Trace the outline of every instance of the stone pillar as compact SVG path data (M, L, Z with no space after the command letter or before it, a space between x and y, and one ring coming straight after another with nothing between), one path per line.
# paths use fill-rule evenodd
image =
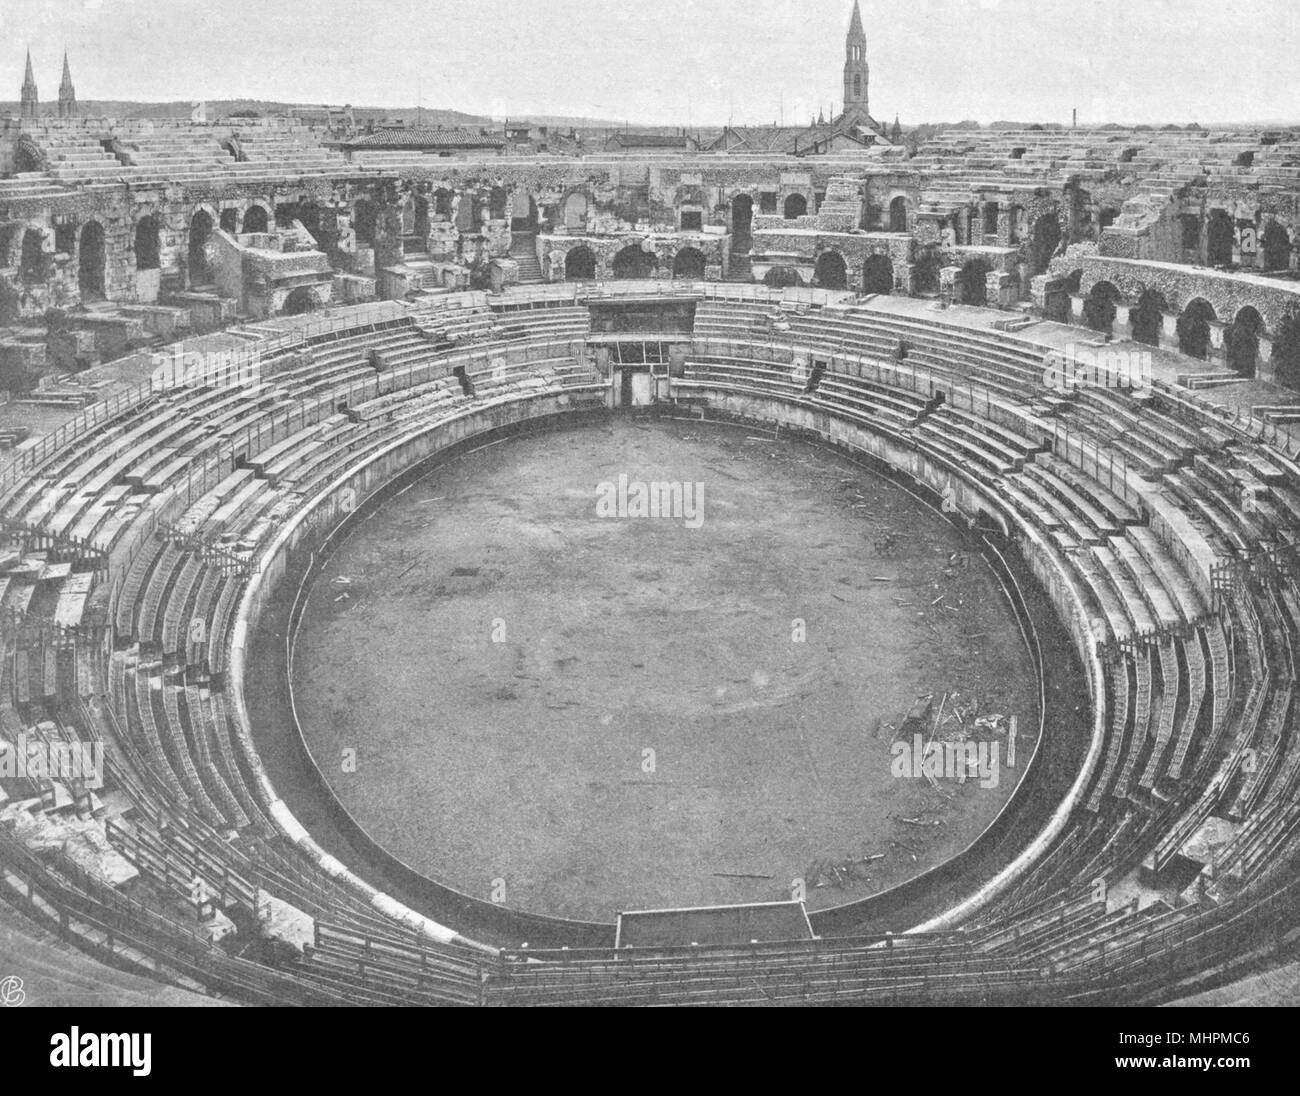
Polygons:
M1013 275L1003 272L994 271L986 275L986 295L989 306L1001 309L1010 308L1016 301L1016 281Z
M1217 321L1209 321L1210 337L1207 360L1216 365L1226 368L1225 334L1227 325Z
M1272 361L1273 349L1273 339L1260 335L1258 339L1256 374L1257 379L1271 383L1275 383L1275 368Z
M1179 342L1177 330L1178 315L1171 313L1162 313L1159 334L1159 346L1163 349L1177 352L1179 348Z
M1084 309L1087 298L1077 294L1071 295L1070 322L1080 325L1086 324Z
M1131 306L1117 304L1115 318L1113 322L1112 329L1115 338L1122 339L1131 337L1131 322L1130 318Z
M910 296L915 295L915 267L908 262L894 266L895 280L894 290L896 294Z
M952 304L961 303L961 284L959 280L962 268L954 265L940 269L940 301L946 307Z

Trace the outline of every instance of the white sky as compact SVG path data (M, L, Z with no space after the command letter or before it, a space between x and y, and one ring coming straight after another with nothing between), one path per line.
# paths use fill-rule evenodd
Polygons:
M62 49L67 45L80 98L158 101L236 97L388 107L423 105L498 116L532 113L697 125L777 121L801 123L839 98L849 0L293 0L0 0L0 99L17 99L29 43L42 100L56 99ZM1023 120L1067 122L1076 105L1082 122L1202 122L1300 119L1300 4L1295 0L864 0L873 115L885 121Z

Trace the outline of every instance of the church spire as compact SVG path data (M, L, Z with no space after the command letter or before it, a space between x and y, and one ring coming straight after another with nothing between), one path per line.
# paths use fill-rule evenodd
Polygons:
M866 115L868 111L869 69L866 58L867 42L858 0L854 0L851 22L846 39L846 60L844 72L844 108L846 113Z
M30 50L27 50L25 76L21 91L21 106L20 113L23 120L35 121L38 116L38 94L31 61Z
M63 57L63 66L62 77L59 89L59 98L58 117L63 118L70 118L74 116L76 111L76 94L71 75L67 53L65 49Z

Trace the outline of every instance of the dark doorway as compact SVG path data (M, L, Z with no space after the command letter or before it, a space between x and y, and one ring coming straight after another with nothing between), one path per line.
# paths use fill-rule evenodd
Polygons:
M80 233L78 277L79 290L83 300L100 300L106 297L105 276L105 234L102 225L96 221L90 221L85 224Z
M1136 306L1131 310L1130 319L1132 336L1135 341L1158 347L1163 326L1163 318L1169 307L1163 295L1156 290L1146 290L1141 295Z
M826 251L817 260L814 275L814 284L827 289L842 290L847 288L847 269L844 259L837 251Z
M1180 352L1201 359L1208 357L1211 340L1211 331L1210 324L1216 318L1214 310L1206 301L1198 298L1189 303L1184 309L1177 323L1177 331Z
M585 246L579 246L568 251L565 260L565 276L568 281L585 281L594 280L596 276L596 257L593 251Z
M1207 263L1212 266L1230 265L1233 259L1234 227L1231 217L1224 211L1216 209L1211 212L1207 225Z
M961 292L961 303L976 306L983 306L987 304L987 276L992 269L983 259L971 259L964 264L958 276L958 282Z
M889 231L897 233L906 233L908 229L908 203L906 197L899 195L892 200L889 207Z
M753 198L746 194L738 194L732 200L732 240L731 247L733 252L744 253L751 249L752 239Z
M244 215L242 233L267 233L269 225L269 220L267 212L263 207L255 205L249 207Z
M1225 331L1224 342L1228 367L1243 377L1252 378L1256 375L1258 360L1259 336L1264 326L1262 318L1255 308L1246 305L1237 314L1233 322Z
M134 239L134 246L137 270L157 269L160 267L161 252L160 245L160 230L157 215L150 215L141 219L136 225Z
M807 215L808 208L807 199L801 194L796 193L788 196L785 200L783 210L785 219L790 220Z
M891 294L894 287L894 273L892 263L888 257L880 254L867 256L863 268L863 294Z
M655 253L645 251L641 246L633 244L623 248L614 256L612 270L614 279L648 279L653 277L658 267L658 261Z
M286 315L298 315L316 311L320 308L320 302L314 290L306 286L301 286L291 291L287 297L282 312Z
M205 210L197 210L192 217L189 230L188 251L188 272L191 285L207 284L211 281L212 273L207 254L207 248L213 229L212 217Z
M1117 313L1117 304L1122 298L1117 288L1109 282L1101 281L1093 286L1084 304L1084 318L1089 328L1109 335L1113 333L1113 326Z
M1029 254L1031 274L1036 275L1045 273L1060 243L1062 234L1059 221L1055 214L1046 214L1039 217L1031 231L1030 254Z
M1286 229L1272 220L1265 228L1261 241L1262 268L1267 271L1286 270L1290 267L1291 241Z

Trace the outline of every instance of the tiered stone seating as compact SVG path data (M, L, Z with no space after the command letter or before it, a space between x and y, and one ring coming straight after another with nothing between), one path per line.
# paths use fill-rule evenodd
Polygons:
M408 1003L708 1002L753 1000L756 970L768 995L816 1000L937 1001L1088 993L1095 977L1149 978L1153 956L1140 944L1158 938L1165 962L1182 939L1220 932L1217 908L1192 899L1110 909L1090 896L1091 880L1164 871L1212 815L1239 824L1214 885L1227 909L1238 886L1267 872L1269 853L1294 832L1300 757L1290 723L1300 601L1286 572L1275 582L1248 568L1286 529L1300 483L1287 461L1176 401L1138 401L1111 393L1054 402L1041 394L1041 347L1013 335L889 314L885 308L783 307L755 294L752 300L703 300L684 377L673 377L674 394L691 403L728 395L751 396L860 424L918 449L988 487L1028 557L1049 561L1083 615L1100 621L1106 710L1099 765L1051 850L982 908L965 937L920 937L750 949L702 949L644 964L636 955L508 953L501 961L413 940L358 889L326 873L284 834L223 694L233 616L245 587L244 569L296 509L371 453L478 409L555 393L602 399L605 387L584 357L584 311L575 299L514 312L475 304L312 335L269 356L260 382L237 389L165 392L98 423L5 482L3 503L30 522L111 548L115 649L104 661L105 703L80 704L97 671L40 643L1 652L0 728L10 735L33 714L44 735L95 733L118 743L111 776L133 805L112 828L151 897L128 907L103 880L67 882L47 864L34 871L44 892L91 921L128 911L126 940L203 986L257 1001ZM180 884L201 877L226 908L250 913L259 888L315 921L312 948L279 972L211 955ZM1247 571L1213 606L1195 537L1201 533ZM59 600L22 571L0 575L0 611ZM1137 488L1122 477L1101 482L1107 451L1129 452L1161 481ZM1064 417L1093 462L1056 440L1050 420ZM1266 504L1242 513L1242 487ZM1195 515L1180 526L1175 502Z

